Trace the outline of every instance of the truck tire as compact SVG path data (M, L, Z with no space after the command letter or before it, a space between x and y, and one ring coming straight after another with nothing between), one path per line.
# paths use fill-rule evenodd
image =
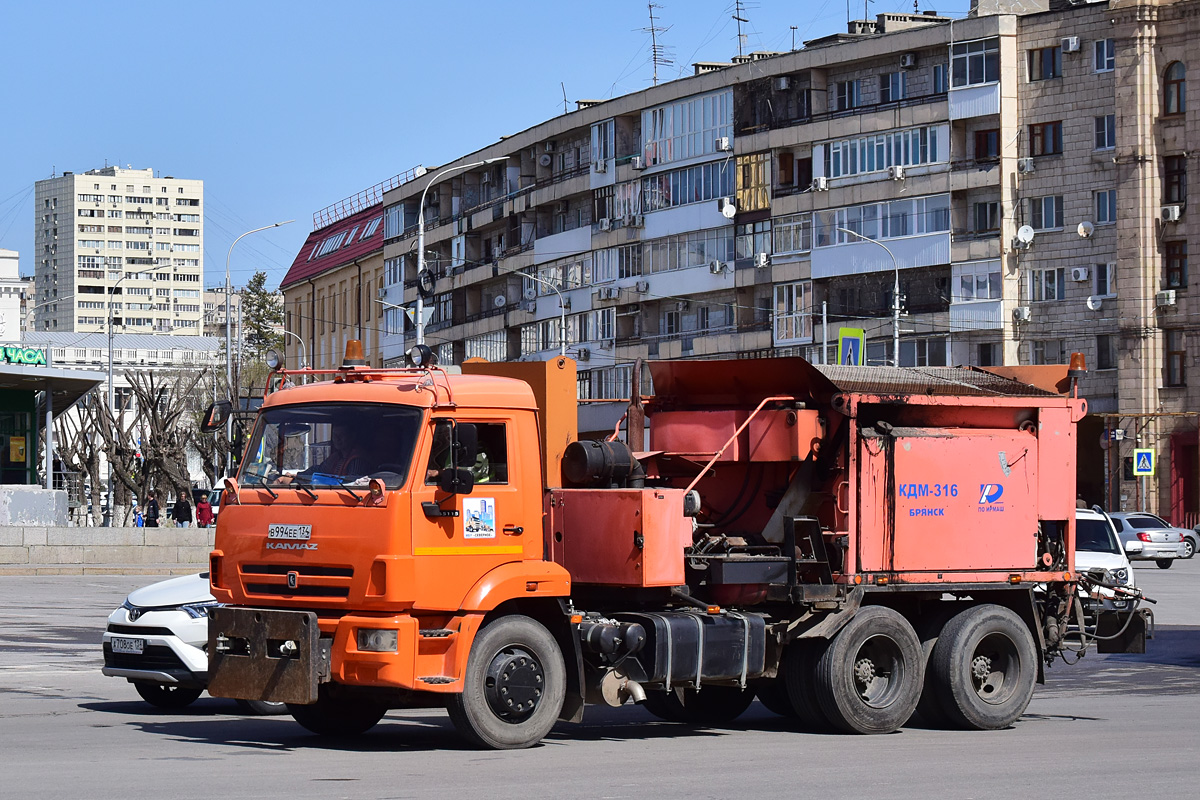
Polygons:
M1156 559L1155 562L1157 567L1161 569L1169 569L1173 564L1174 559Z
M563 657L554 638L544 626L529 617L514 615L497 618L480 630L471 646L462 693L448 696L447 708L455 729L472 745L486 749L513 749L526 748L538 743L548 734L558 719L565 699L566 671Z
M726 686L705 686L700 690L674 688L668 692L648 691L644 707L651 713L663 720L699 726L720 726L732 722L744 712L754 700L755 694L752 690Z
M942 708L939 694L931 667L932 652L946 624L954 614L953 609L939 609L921 615L914 626L922 646L922 663L924 667L924 676L922 692L916 711L916 717L923 726L930 728L944 728L951 727L951 721Z
M387 711L386 705L361 697L334 697L329 694L328 685L321 685L318 691L318 701L313 704L286 704L287 709L295 721L312 733L331 738L347 738L360 735L375 726Z
M801 640L794 642L788 646L783 665L788 695L794 715L803 729L812 732L830 732L833 728L828 716L822 710L817 696L816 673L816 664L828 645L828 641L823 639Z
M165 684L139 680L134 682L135 689L146 702L156 707L166 709L179 709L189 706L203 694L204 689L182 687L177 685Z
M770 712L780 716L794 718L796 714L792 706L787 690L786 679L782 672L781 664L781 673L778 677L769 679L761 679L755 683L754 691L757 698Z
M835 728L848 733L872 734L893 732L906 723L912 715L920 697L923 675L920 642L908 621L896 611L880 606L869 606L862 609L840 630L817 660L816 667L817 697L821 708Z
M947 623L933 649L930 665L941 708L952 723L965 728L993 730L1009 727L1021 716L1031 700L1037 673L1037 652L1030 631L1018 615L1010 609L992 603L965 609Z
M288 713L288 709L286 703L280 702L272 702L256 700L247 700L239 699L235 701L241 710L243 714L254 716L270 716Z

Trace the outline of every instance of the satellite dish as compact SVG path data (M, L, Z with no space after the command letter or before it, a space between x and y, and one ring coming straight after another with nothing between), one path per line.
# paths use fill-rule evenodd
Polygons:
M542 167L550 167L552 163L552 156L548 154L542 154L539 158L539 162Z
M494 308L502 308L506 305L507 301L506 297L502 294L495 296L493 302Z
M1017 231L1016 236L1019 241L1024 244L1029 244L1033 241L1035 234L1034 230L1031 226L1023 225Z
M1093 295L1086 298L1086 305L1089 310L1093 311L1097 311L1102 308L1103 300L1100 296Z
M1090 221L1085 221L1078 224L1077 231L1078 235L1082 238L1088 238L1094 233L1094 226Z
M535 288L531 287L526 287L523 292L523 296L525 300L530 301L536 300L537 296L537 292Z
M720 210L723 216L728 219L733 219L738 211L732 199L725 198L722 202Z

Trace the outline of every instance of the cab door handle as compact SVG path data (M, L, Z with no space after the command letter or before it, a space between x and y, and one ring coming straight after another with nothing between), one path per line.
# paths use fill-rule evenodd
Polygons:
M521 526L505 525L502 530L505 535L515 536L523 534L523 527Z

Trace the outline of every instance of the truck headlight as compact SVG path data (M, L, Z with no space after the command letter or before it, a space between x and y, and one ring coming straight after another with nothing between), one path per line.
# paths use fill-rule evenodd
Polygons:
M393 629L371 629L359 628L357 632L357 642L358 650L372 652L398 652L398 632Z

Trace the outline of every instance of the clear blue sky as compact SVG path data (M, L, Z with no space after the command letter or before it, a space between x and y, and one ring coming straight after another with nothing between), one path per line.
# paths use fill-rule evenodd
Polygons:
M36 180L71 171L124 164L205 182L206 285L223 283L225 256L233 239L247 230L290 218L296 223L241 240L232 256L233 281L240 284L261 269L276 287L312 227L313 212L419 164L438 165L563 112L563 83L568 100L600 99L640 90L651 82L647 6L634 0L577 3L570 0L387 2L259 2L38 2L0 1L0 247L20 251L22 274L33 274L33 187ZM660 70L660 80L689 73L692 61L726 61L738 51L732 3L724 0L657 0L661 39L676 65ZM846 29L847 0L753 0L744 4L746 50L789 50L795 25L796 43ZM870 14L912 10L912 0L870 0ZM920 3L956 18L965 15L970 0ZM849 0L852 18L863 18L863 0Z

